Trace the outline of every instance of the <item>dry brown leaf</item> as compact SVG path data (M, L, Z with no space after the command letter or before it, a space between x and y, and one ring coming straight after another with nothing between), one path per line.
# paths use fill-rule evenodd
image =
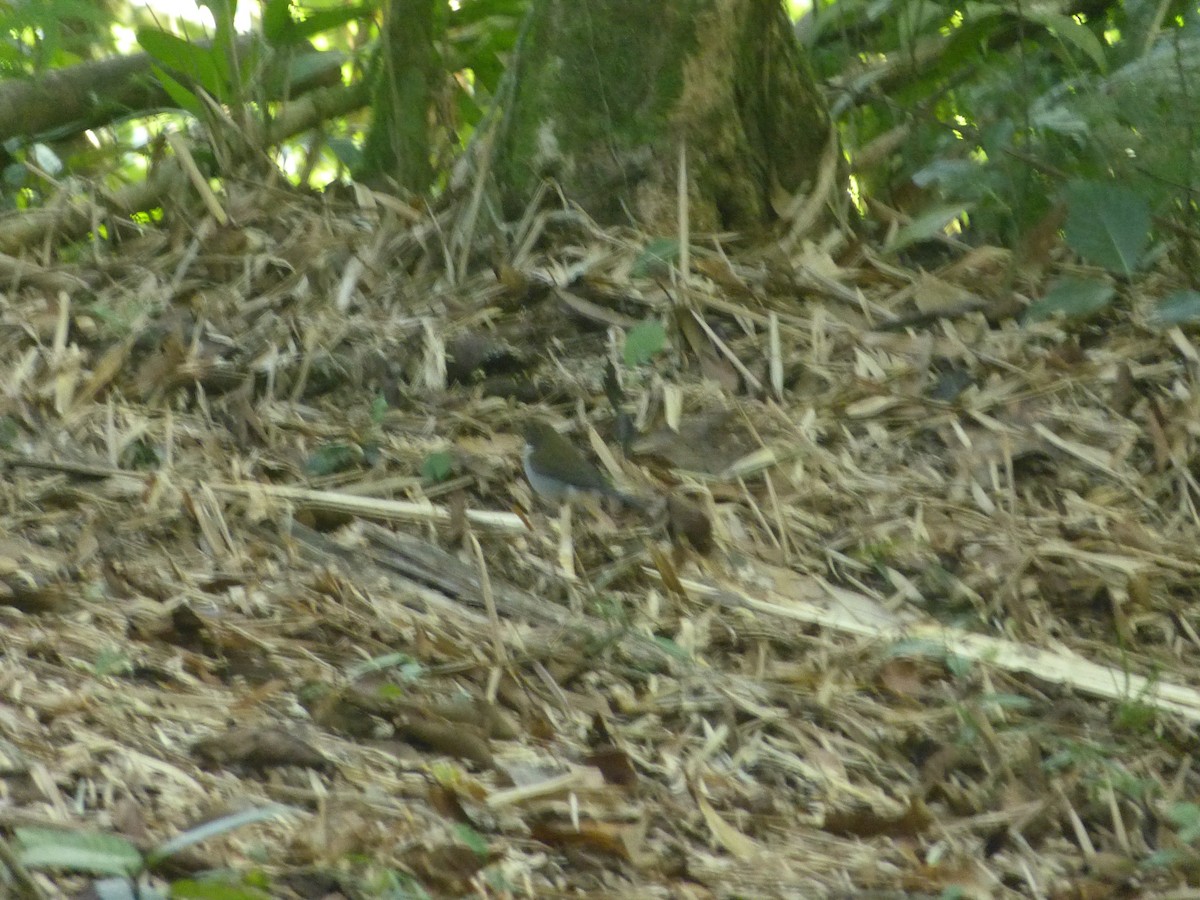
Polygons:
M332 768L332 763L300 736L288 730L272 726L260 727L244 726L230 729L220 734L201 739L192 745L191 751L204 765L214 768L240 767L251 770L260 770L284 766L299 766L323 771Z

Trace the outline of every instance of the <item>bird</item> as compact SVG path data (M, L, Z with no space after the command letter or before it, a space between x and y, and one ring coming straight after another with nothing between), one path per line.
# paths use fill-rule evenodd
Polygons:
M575 493L591 493L615 498L627 505L639 509L646 509L646 502L616 489L600 471L565 437L546 421L533 419L524 426L526 444L523 455L524 471L535 493L552 502L562 502Z

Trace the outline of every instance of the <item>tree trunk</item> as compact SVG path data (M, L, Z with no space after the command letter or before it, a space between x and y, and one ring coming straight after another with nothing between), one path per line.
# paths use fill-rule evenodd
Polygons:
M439 0L390 0L385 6L384 40L379 59L381 69L376 78L372 125L364 146L363 163L355 177L370 181L377 174L389 175L402 190L420 195L428 189L433 179L433 171L428 118L437 81L441 76L434 56L435 8Z
M510 73L510 98L496 137L493 166L507 217L519 217L541 180L554 178L568 196L604 225L635 221L652 231L671 232L677 227L679 143L686 145L691 225L697 230L753 229L774 219L773 202L812 184L829 132L829 116L779 0L677 0L668 4L633 0L535 0Z

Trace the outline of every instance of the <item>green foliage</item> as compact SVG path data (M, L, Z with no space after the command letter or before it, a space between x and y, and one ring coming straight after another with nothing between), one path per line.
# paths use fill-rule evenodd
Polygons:
M213 23L207 28L127 5L126 0L17 0L0 4L0 76L24 76L115 53L116 25L132 26L142 49L152 58L152 75L169 99L165 106L222 129L230 118L234 123L269 122L275 113L273 103L299 95L293 85L330 85L345 77L360 80L386 77L387 67L366 62L380 52L384 0L363 0L346 4L320 0L265 0L257 5L230 0L200 0ZM400 122L429 122L428 153L434 174L423 179L444 185L450 165L491 106L530 0L431 0L433 32L423 41L433 68L424 114L404 109ZM96 129L96 122L71 123L52 136L30 134L7 143L0 206L17 209L41 202L42 180L31 176L24 159L52 176L100 174L122 180L139 179L147 166L143 160L160 146L146 138L148 116L150 130L172 126L172 112L118 107L115 100L108 128L101 132L103 145L74 140L84 126ZM339 170L365 171L361 122L350 118L314 144L308 137L302 150L287 157L301 162L314 151ZM235 35L234 20L240 6L260 14L261 39ZM111 99L98 94L94 102L105 105ZM296 171L315 172L296 163Z
M488 857L488 844L486 839L477 831L465 823L459 823L454 826L455 833L459 840L480 857L484 858Z
M1116 292L1111 284L1097 280L1065 276L1054 281L1044 296L1026 309L1023 320L1026 324L1039 322L1058 316L1070 319L1085 319L1102 311L1108 306Z
M930 239L943 232L953 222L960 219L969 209L964 206L948 206L938 205L924 211L896 232L885 248L885 252L896 253L914 244Z
M424 481L435 484L445 481L452 475L454 468L454 458L452 454L446 451L440 451L429 454L421 464L421 476Z
M262 25L264 37L273 46L288 46L305 44L312 37L374 15L376 4L357 4L324 9L311 9L299 16L293 15L293 0L268 0L263 4Z
M1144 865L1147 869L1164 868L1184 864L1195 865L1200 849L1195 846L1200 838L1200 805L1190 802L1174 803L1166 811L1166 818L1176 831L1176 841L1181 846L1158 850L1145 861Z
M133 876L143 868L143 858L141 852L125 838L101 833L79 832L42 828L19 828L15 831L21 863L30 868L51 868L99 874Z
M631 276L636 277L661 276L667 272L670 266L678 259L680 252L679 241L673 238L657 238L650 241L635 261L631 270Z
M401 681L417 681L425 675L425 668L420 662L409 655L399 651L367 659L346 671L346 679L351 682L358 680L366 676L394 669Z
M376 92L375 115L356 174L361 178L384 172L407 190L417 191L444 185L451 164L492 105L508 56L512 51L529 0L465 0L453 4L440 0L408 0L393 7L396 15L407 15L405 20L395 22L376 50L378 54L391 54L392 62L387 65L373 64L371 68L380 82ZM427 105L427 115L414 115L409 107L400 115L393 107L398 101L407 107ZM434 121L440 128L427 128Z
M189 830L144 854L129 840L121 836L94 832L32 827L15 829L17 859L27 868L57 870L115 876L92 882L93 893L102 900L156 900L168 897L186 897L204 900L260 900L270 895L227 878L201 881L185 880L173 883L168 895L144 883L143 873L152 871L170 857L189 847L247 825L278 818L295 813L291 808L277 804L269 804L220 817Z
M372 402L370 407L369 414L370 421L372 425L377 427L382 425L388 409L388 404L386 398L382 395L377 395Z
M132 670L132 663L127 654L116 648L108 647L100 651L94 664L94 673L100 677L127 673Z
M503 58L514 48L520 23L529 5L529 0L467 0L451 8L445 24L443 63L448 72L469 72L472 91L464 96L470 96L481 113L486 107L478 107L481 100L489 102L495 93L504 70Z
M1150 211L1146 199L1132 189L1116 185L1079 181L1068 185L1066 192L1068 214L1065 229L1066 241L1071 248L1087 261L1124 276L1131 275L1142 259L1149 239Z
M1200 187L1200 19L1195 2L1136 0L1104 5L1098 13L1064 15L1056 5L1029 2L948 4L926 0L819 0L797 30L832 89L832 103L852 158L878 138L901 136L893 151L856 172L862 191L917 218L931 208L970 208L968 223L974 240L1013 245L1065 195L1079 211L1087 201L1067 188L1073 182L1105 182L1107 197L1097 187L1095 197L1106 211L1128 200L1127 217L1095 224L1112 233L1099 241L1084 240L1094 262L1127 276L1141 259L1122 252L1134 248L1132 232L1148 233L1148 217L1170 215L1197 221L1186 191Z
M625 365L631 369L647 363L666 347L666 332L662 323L655 321L648 321L639 324L630 329L625 338L623 354Z
M1200 323L1200 292L1192 290L1182 290L1174 293L1158 301L1150 317L1151 323L1159 327L1170 327L1175 325Z
M1194 843L1200 840L1200 805L1193 803L1178 803L1170 807L1167 812L1167 817L1178 827L1177 838L1186 843Z
M315 477L321 477L348 470L360 464L365 456L363 450L359 445L340 442L320 446L305 460L304 467L306 473Z
M235 885L212 880L202 880L182 879L171 884L170 896L172 900L269 900L271 895L265 891L246 885Z
M13 446L20 435L20 427L17 421L10 414L0 415L0 450L10 450Z
M106 31L113 21L112 4L93 0L13 0L0 5L0 75L10 77L42 73L52 68L76 62L90 55L94 46L107 42Z

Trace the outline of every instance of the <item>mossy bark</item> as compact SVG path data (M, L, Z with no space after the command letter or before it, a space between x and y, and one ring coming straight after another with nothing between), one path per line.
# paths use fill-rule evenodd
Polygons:
M372 124L364 146L363 162L356 174L357 178L368 180L380 175L390 178L396 186L413 194L425 193L433 179L429 126L431 100L439 74L433 44L437 0L388 0L385 9L385 38L378 61L379 66L372 103Z
M679 144L686 144L691 224L696 230L753 229L774 219L772 197L790 195L812 181L829 132L828 114L779 0L673 0L670 4L640 0L535 0L510 76L513 80L496 141L493 167L507 216L519 216L542 179L555 179L568 197L604 224L634 221L653 231L673 231L676 223Z

